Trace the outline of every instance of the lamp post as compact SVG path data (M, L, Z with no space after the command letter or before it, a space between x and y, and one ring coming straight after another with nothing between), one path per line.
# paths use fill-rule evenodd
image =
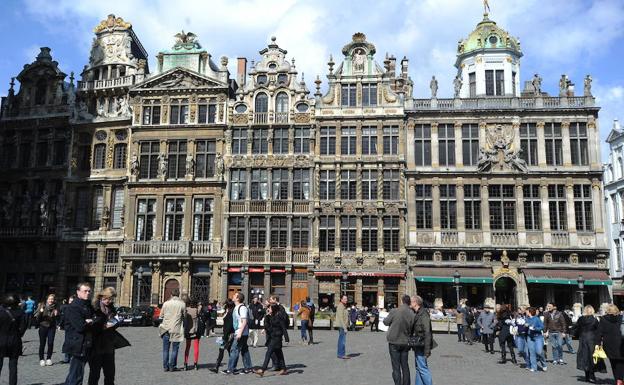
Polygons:
M577 279L577 283L581 300L581 306L585 307L584 306L584 290L585 280L583 276L581 275L579 275Z
M453 275L453 276L453 278L454 286L456 290L456 293L457 307L459 307L460 297L460 280L461 276L459 272L456 269Z
M141 266L140 265L135 273L135 274L137 277L137 285L136 302L136 306L139 306L140 304L140 288L143 272L143 267Z
M343 269L341 273L341 297L344 295L346 295L348 280L348 271L347 269Z

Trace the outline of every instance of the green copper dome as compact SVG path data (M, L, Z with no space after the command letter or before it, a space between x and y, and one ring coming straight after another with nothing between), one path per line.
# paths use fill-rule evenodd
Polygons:
M459 42L457 50L458 57L464 56L475 51L498 50L510 50L520 57L522 54L520 46L520 42L517 38L510 36L508 32L498 27L496 23L484 15L484 18L470 34L466 39Z

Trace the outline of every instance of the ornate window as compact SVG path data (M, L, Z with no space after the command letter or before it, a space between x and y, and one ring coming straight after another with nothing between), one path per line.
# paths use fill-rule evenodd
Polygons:
M166 241L179 240L183 237L184 217L184 208L185 198L169 198L165 200L165 211L164 236Z
M439 142L438 140L439 150L439 162L440 166L455 166L455 133L453 124L439 124L438 134Z
M591 185L587 184L578 184L573 186L575 215L576 231L593 231L592 201L591 190Z
M157 141L151 141L147 142L140 142L140 168L139 177L142 179L155 179L158 174L158 166L159 160L158 160L160 148L160 143Z
M245 217L229 217L228 222L229 222L228 231L228 247L231 249L241 249L245 247L246 221Z
M440 211L441 229L456 229L457 227L456 193L456 185L443 184L439 186L440 192Z
M383 200L400 200L400 171L395 169L391 170L383 170Z
M242 169L232 169L231 172L230 195L230 200L246 200L247 184L247 174L246 170Z
M106 155L106 144L99 143L101 144L96 144L94 147L93 164L93 168L96 169L104 169L105 167Z
M289 174L288 169L272 169L272 196L273 200L288 200L289 182Z
M189 124L189 103L188 99L172 99L170 109L170 115L169 124Z
M154 238L156 223L156 199L138 199L137 204L136 229L136 240L141 241L151 240Z
M335 188L336 184L335 171L333 170L320 170L320 200L331 200L335 199Z
M123 212L125 204L124 201L124 187L115 187L112 194L112 198L111 223L111 229L118 229L122 228L123 224Z
M346 252L356 252L356 235L357 231L356 222L356 216L342 216L340 220L341 231L340 246L341 251Z
M470 184L464 186L464 202L465 224L465 228L471 230L481 229L481 203L480 190L481 186L477 184Z
M266 246L266 228L267 222L266 218L262 217L250 217L249 222L249 247L255 249L264 249Z
M289 144L289 129L285 128L278 128L273 130L273 154L284 154L288 153L289 149L288 150Z
M307 249L309 245L309 236L310 232L309 225L309 219L302 217L294 217L292 220L292 231L291 240L293 249Z
M268 97L266 93L260 93L256 95L255 104L255 109L254 114L255 112L254 122L260 124L266 124L268 121Z
M273 217L270 221L270 232L271 236L270 241L270 248L286 248L288 244L288 218L284 217Z
M354 127L341 127L341 155L356 155L356 135Z
M252 133L253 134L252 147L252 154L268 154L268 129L261 129L255 128Z
M383 127L383 150L385 155L398 155L398 144L399 140L398 133L399 135L399 130L398 126L391 126L387 127Z
M342 200L356 200L356 188L357 184L356 171L354 170L341 170L341 183L340 194Z
M187 143L186 140L173 140L168 142L168 179L181 179L185 178L186 170Z
M377 106L377 83L372 83L368 84L364 83L366 84L362 84L362 92L363 90L362 99L362 106Z
M428 124L415 125L415 166L431 166L431 126Z
M217 106L213 101L209 101L205 99L200 99L198 107L198 124L208 124L215 123L216 119L216 112Z
M293 172L293 188L292 186L294 200L309 200L310 184L310 169L294 169Z
M589 165L588 154L588 143L587 128L585 123L577 123L575 122L570 124L569 130L570 134L571 161L573 165Z
M212 241L213 223L214 200L211 198L198 197L200 198L194 198L193 203L193 241Z
M324 252L333 252L335 248L335 236L336 232L335 225L335 216L320 216L319 221L319 251Z
M321 127L320 132L320 155L336 155L336 129L333 127Z
M265 169L255 169L251 171L251 179L250 200L264 200L268 199L268 171Z
M489 197L490 223L491 230L516 230L516 214L515 185L488 185Z
M288 84L288 75L286 74L278 74L277 77L277 81L278 85L287 86Z
M525 123L520 126L520 142L522 151L520 155L526 161L527 165L534 166L538 164L538 143L537 132L535 123Z
M462 124L462 142L463 164L465 166L473 166L477 165L479 153L479 132L477 124Z
M279 92L276 97L275 102L276 119L276 123L288 123L289 99L287 93L283 92Z
M105 262L106 264L117 265L119 261L119 249L106 249L106 258Z
M232 154L247 154L247 129L241 128L234 128L232 131Z
M416 227L419 229L432 229L432 186L419 184L415 186L416 206Z
M567 230L567 215L566 204L565 185L560 184L558 185L549 185L548 189L550 225L552 231L562 231Z
M161 106L155 105L150 106L143 106L143 125L159 125L161 118Z
M295 128L294 147L294 154L308 154L310 151L310 128Z
M378 180L377 182L378 174L378 170L362 170L362 200L376 200L377 198Z
M341 89L341 105L344 107L352 107L356 106L356 84L342 84Z
M562 133L560 123L546 123L544 129L545 141L546 163L552 166L559 166L563 165Z
M541 230L541 200L539 192L539 185L524 185L523 188L524 213L525 223L525 228L528 230Z
M384 251L389 252L399 252L399 233L400 231L399 216L387 216L383 218L383 237Z
M362 252L378 252L378 221L377 217L373 216L362 216Z
M126 168L127 146L125 143L119 143L114 145L114 151L113 168L118 169L122 169Z
M196 165L195 176L198 178L208 178L214 176L215 169L216 147L216 141L213 139L206 140L198 140L196 143Z
M82 229L88 227L89 202L90 196L89 189L80 187L77 191L76 208L74 220L74 227Z
M377 155L377 131L376 127L362 127L362 155Z

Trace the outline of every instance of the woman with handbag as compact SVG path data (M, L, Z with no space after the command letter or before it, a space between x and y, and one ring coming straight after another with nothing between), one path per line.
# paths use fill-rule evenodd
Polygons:
M220 366L223 360L225 351L229 354L233 340L234 336L233 317L232 313L235 306L234 302L228 299L224 304L225 313L223 319L223 335L219 344L219 351L217 360L214 368L209 369L215 373L218 373Z
M54 294L49 294L45 303L40 303L35 313L34 317L39 328L39 352L40 366L51 366L54 342L57 325L57 320L59 316L55 296ZM47 341L47 349L46 360L44 357L46 343Z
M579 340L579 344L577 352L577 369L584 371L586 382L592 383L596 383L595 371L606 372L604 360L600 360L596 366L594 363L593 358L595 346L599 343L598 332L599 322L594 313L594 308L590 305L586 305L582 316L578 318L576 326L576 332Z
M617 385L624 385L624 356L622 348L622 337L620 329L622 319L617 306L612 304L607 307L605 315L601 317L598 328L599 339L611 365L614 378Z

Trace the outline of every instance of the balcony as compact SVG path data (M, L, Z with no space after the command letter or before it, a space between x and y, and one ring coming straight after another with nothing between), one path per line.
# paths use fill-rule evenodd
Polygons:
M441 240L443 245L456 245L458 242L458 232L456 231L442 231L441 234Z
M275 123L278 124L287 124L288 122L288 115L290 115L286 112L277 112L275 115Z
M561 247L565 247L569 246L569 233L567 232L552 232L551 236L551 240L552 246Z
M265 258L265 254L264 250L250 250L248 256L248 262L251 263L264 263L266 259Z
M231 213L242 213L246 212L246 206L244 201L233 201L229 203Z
M251 201L249 205L249 211L252 212L266 212L267 202L265 201Z
M230 250L228 253L228 262L243 262L244 258L244 251L242 250Z
M288 201L272 201L271 204L271 212L282 213L287 213L289 210L289 206Z
M97 268L96 264L88 264L72 263L66 265L66 275L95 275Z
M254 113L254 124L267 124L268 122L268 112L258 112Z
M126 76L117 78L104 80L84 81L78 81L77 91L83 91L96 90L112 88L117 87L128 87L134 85L136 81L135 75L130 75Z
M492 241L492 245L499 246L513 246L518 245L518 233L514 231L492 231L491 235Z
M292 263L297 263L306 264L310 263L310 255L308 251L293 251L292 254Z
M490 97L447 99L414 99L412 110L461 110L484 109L509 109L528 108L532 109L573 108L579 108L594 107L594 97L584 97L579 97Z
M120 270L118 264L114 263L107 263L105 264L104 265L104 274L118 274Z
M286 250L271 250L270 253L270 262L273 263L287 263L288 261L288 255Z
M0 239L15 238L53 238L57 236L57 229L54 227L4 227L0 229Z
M308 213L311 211L310 202L304 201L294 201L293 204L293 212L298 213Z
M126 241L124 247L124 256L133 257L169 256L178 256L182 257L195 256L214 256L215 252L212 241L154 241Z
M191 254L194 256L209 256L213 255L213 245L212 241L193 241L191 245Z

